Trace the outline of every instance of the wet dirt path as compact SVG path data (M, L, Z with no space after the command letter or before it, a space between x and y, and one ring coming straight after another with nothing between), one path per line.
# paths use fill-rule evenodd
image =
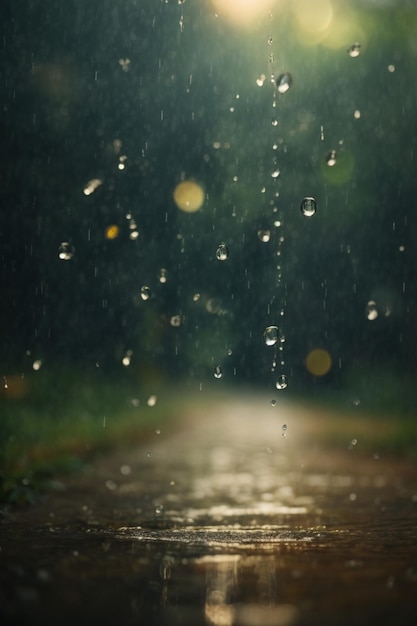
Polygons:
M147 624L241 626L264 626L330 624L417 624L417 471L414 462L361 453L359 443L337 450L319 446L314 437L314 415L290 405L273 412L258 401L231 401L193 411L177 433L155 435L145 446L102 457L80 475L56 484L56 490L30 509L15 511L0 524L0 615L2 624Z

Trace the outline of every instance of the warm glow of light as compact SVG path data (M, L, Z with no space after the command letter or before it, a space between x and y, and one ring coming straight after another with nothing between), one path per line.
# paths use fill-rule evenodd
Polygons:
M204 190L198 183L188 180L189 181L184 181L178 184L175 189L173 195L175 203L179 209L185 212L192 213L198 211L204 203Z
M343 11L339 11L335 14L330 27L327 31L322 41L323 45L329 48L338 49L348 48L352 44L359 41L361 45L361 51L363 51L364 41L366 44L366 37L362 28L359 24L355 13L348 10L348 8L344 7Z
M240 26L252 26L256 18L266 16L279 2L279 0L212 0L212 3L216 12L220 17L224 17L229 21Z
M119 234L119 227L116 225L111 225L106 228L105 233L105 237L110 240L113 240L117 238Z
M313 45L322 40L333 20L333 9L331 0L295 0L292 5L292 9L296 24L299 40L306 45Z
M312 375L317 376L322 376L328 373L332 365L332 360L330 354L326 350L322 349L314 349L307 355L306 360L306 366L308 370Z

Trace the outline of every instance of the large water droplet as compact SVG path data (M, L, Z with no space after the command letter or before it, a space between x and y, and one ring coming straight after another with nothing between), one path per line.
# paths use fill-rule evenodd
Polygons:
M267 327L266 328L263 335L264 343L268 346L273 346L277 344L279 337L279 331L277 326L272 325Z
M283 374L279 376L276 382L276 387L278 390L282 390L286 388L287 388L288 384L287 376Z
M151 295L151 291L149 287L145 285L141 287L140 294L141 298L145 301L149 299Z
M220 379L222 377L223 373L221 366L217 365L214 369L214 376L216 379Z
M357 43L352 44L348 50L347 51L349 56L352 58L358 57L360 54L360 50L361 46L360 44L356 42Z
M301 211L304 216L309 217L313 216L316 212L317 209L317 205L316 200L312 197L306 197L302 200L301 204L301 208L300 206Z
M216 256L217 260L222 261L224 261L228 259L229 254L229 250L227 246L223 241L222 243L220 243L216 251Z
M276 80L277 89L281 94L285 93L291 88L293 83L293 79L291 74L287 72L280 74Z
M68 261L69 260L73 258L74 254L75 251L73 246L68 242L62 242L59 247L58 255L60 260Z

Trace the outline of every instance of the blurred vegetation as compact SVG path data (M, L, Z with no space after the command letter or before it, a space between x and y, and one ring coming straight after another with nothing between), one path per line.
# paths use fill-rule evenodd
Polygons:
M408 3L332 2L333 18L328 29L307 32L297 2L282 2L274 13L242 32L214 14L208 3L125 2L70 0L64 11L58 3L3 3L1 28L5 54L1 75L1 152L2 166L0 242L2 282L0 372L6 384L24 387L22 376L37 379L27 395L2 391L0 436L6 474L20 458L22 476L38 445L70 448L116 437L133 408L123 408L133 382L151 393L156 379L166 386L187 378L192 389L213 378L214 366L223 367L223 380L238 385L255 385L274 394L277 371L284 371L289 381L288 393L311 401L333 399L340 408L359 404L364 411L408 420L403 433L412 428L416 404L417 296L413 286L417 269L415 197L417 193L414 156L417 133L415 74L417 51L417 10ZM173 190L181 178L197 180L206 192L204 207L193 215L180 212L173 202ZM274 353L261 342L264 328L277 323L286 340L277 368L271 372ZM323 377L314 376L304 366L309 351L318 347L329 351L333 368ZM295 85L280 96L269 78L291 71ZM300 202L305 195L317 198L318 211L311 220L300 215ZM69 261L58 260L58 248L66 240L76 251ZM220 263L214 255L220 242L228 243L229 259ZM97 178L103 183L89 196L82 192L89 180ZM361 44L359 57L351 58L346 52L355 41ZM105 235L110 224L119 227L118 235L110 241ZM338 155L334 168L325 163L331 149ZM121 364L128 351L133 354L131 369ZM367 316L368 302L375 302L376 317ZM152 297L144 301L139 292L148 285ZM31 370L36 359L44 363L40 372ZM270 231L268 242L257 236L260 230ZM161 267L167 270L166 283L159 281ZM103 430L101 420L117 413ZM89 374L98 365L103 378ZM146 431L147 412L139 415Z

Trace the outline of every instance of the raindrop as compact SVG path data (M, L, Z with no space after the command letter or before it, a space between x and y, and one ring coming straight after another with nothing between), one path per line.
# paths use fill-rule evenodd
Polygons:
M331 150L327 155L326 158L326 162L328 166L333 167L336 163L336 152L335 150Z
M217 365L214 369L214 376L216 379L220 379L222 377L223 373L221 366Z
M141 298L145 301L149 299L151 295L151 291L149 287L145 285L141 287L140 294Z
M68 242L62 242L59 247L59 250L58 255L60 260L68 261L69 260L73 258L74 254L74 247Z
M152 407L156 405L157 400L157 396L155 395L150 395L147 401L147 405L150 407Z
M273 325L266 327L266 328L264 332L263 337L265 345L269 346L273 346L277 344L279 338L279 334L278 327Z
M275 407L277 403L278 402L274 399L270 401L270 405L273 407Z
M161 268L159 274L159 281L161 284L165 284L167 281L167 271L165 268Z
M307 217L309 217L313 216L316 212L317 208L317 204L315 198L311 197L306 197L302 200L301 204L300 209L303 215Z
M32 365L33 370L38 371L39 371L42 366L42 362L39 358L39 360L35 360Z
M269 229L267 230L260 229L262 230L258 230L258 237L261 242L269 242L271 233Z
M170 318L170 325L174 327L178 327L181 326L182 320L182 316L180 315L175 315Z
M279 93L283 94L287 92L292 86L293 82L293 79L291 74L287 72L280 74L276 80L277 90L278 88Z
M367 303L366 311L366 315L368 320L373 321L373 320L377 319L378 315L377 305L375 301L371 300Z
M217 260L222 261L224 261L228 259L229 255L229 250L227 246L223 241L222 243L220 243L216 251L216 256Z
M152 452L148 451L146 455L148 457L146 458L151 458L152 456Z
M276 179L280 174L280 170L278 169L274 170L271 174L272 178Z
M360 55L360 51L361 45L358 43L353 43L347 51L348 55L352 58L355 58L359 56Z
M288 384L287 376L285 375L280 375L277 380L276 383L276 387L278 390L282 390L287 388Z
M285 424L283 424L282 427L282 437L285 438L286 436L287 429L287 425Z

